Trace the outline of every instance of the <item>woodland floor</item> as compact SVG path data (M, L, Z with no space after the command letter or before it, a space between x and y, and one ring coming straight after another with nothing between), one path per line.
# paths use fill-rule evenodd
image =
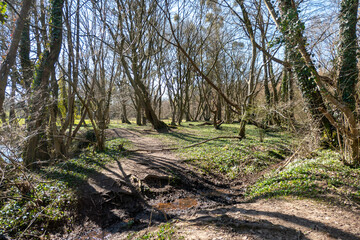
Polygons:
M153 152L142 151L130 154L109 164L100 171L90 177L86 184L80 187L81 191L80 214L83 218L80 225L67 235L57 236L58 239L156 239L160 224L170 221L171 231L171 239L360 239L360 210L349 209L306 199L283 198L269 199L261 199L254 202L246 202L244 196L244 188L255 181L257 176L231 181L220 176L201 174L198 169L184 161L174 153L169 151ZM131 141L136 148L152 150L166 147L172 143L165 144L157 138L152 137L153 131L136 131L125 129L110 129L107 134L112 138L125 138Z

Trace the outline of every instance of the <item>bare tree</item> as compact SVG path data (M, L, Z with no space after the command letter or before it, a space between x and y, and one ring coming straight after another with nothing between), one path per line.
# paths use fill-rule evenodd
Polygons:
M26 22L26 18L31 7L31 5L33 1L31 0L24 0L23 3L21 10L16 23L16 26L12 35L12 39L11 44L4 60L1 64L0 69L0 114L3 110L3 105L5 98L5 91L7 84L9 72L15 62L17 54L17 50L21 39L21 35Z

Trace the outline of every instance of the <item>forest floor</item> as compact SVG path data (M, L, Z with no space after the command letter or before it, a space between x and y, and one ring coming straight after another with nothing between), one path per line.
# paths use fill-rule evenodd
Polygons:
M314 200L307 198L287 196L272 198L253 198L251 202L246 196L246 189L254 185L257 180L272 168L278 167L281 162L270 165L260 172L240 175L234 179L215 172L208 172L184 157L181 153L169 151L155 151L171 146L178 146L177 142L172 139L160 139L155 132L148 129L135 129L116 128L109 129L107 133L109 138L121 138L129 140L132 149L143 149L115 159L111 162L102 166L101 170L91 174L87 181L79 187L81 196L79 206L82 222L69 233L51 237L61 239L222 239L360 239L360 209L356 203L345 206L327 203L318 199ZM176 128L174 134L180 134Z

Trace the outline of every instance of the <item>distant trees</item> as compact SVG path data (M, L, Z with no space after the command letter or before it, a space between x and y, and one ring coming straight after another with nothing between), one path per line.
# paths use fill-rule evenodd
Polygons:
M114 42L118 42L116 49L116 53L119 55L123 70L134 90L137 106L137 111L139 115L144 110L146 118L150 121L154 128L154 129L162 131L167 129L167 125L159 119L153 108L150 93L146 81L150 76L153 65L152 61L157 51L154 47L154 35L156 34L152 29L151 23L158 21L157 10L155 2L151 3L144 0L136 0L126 1L116 0L118 12L117 13L117 30L108 25L108 29L110 32Z

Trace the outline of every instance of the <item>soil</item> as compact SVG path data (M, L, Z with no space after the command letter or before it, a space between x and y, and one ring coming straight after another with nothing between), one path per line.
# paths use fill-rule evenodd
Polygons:
M176 228L177 235L182 236L186 239L314 239L360 239L360 209L347 209L343 207L330 205L305 199L301 200L291 198L260 200L250 203L244 201L244 188L255 181L258 176L246 177L235 182L230 181L220 175L204 175L197 169L187 163L170 151L152 152L142 152L130 153L126 158L117 159L112 163L108 165L100 172L90 177L86 185L80 187L81 193L79 207L80 224L75 227L71 233L53 238L64 239L127 239L128 235L135 232L139 235L158 230L156 226L163 222L171 221ZM125 129L112 129L107 132L109 138L121 137L130 140L136 148L151 150L168 147L172 143L165 144L151 135L157 133L150 131L133 131Z

